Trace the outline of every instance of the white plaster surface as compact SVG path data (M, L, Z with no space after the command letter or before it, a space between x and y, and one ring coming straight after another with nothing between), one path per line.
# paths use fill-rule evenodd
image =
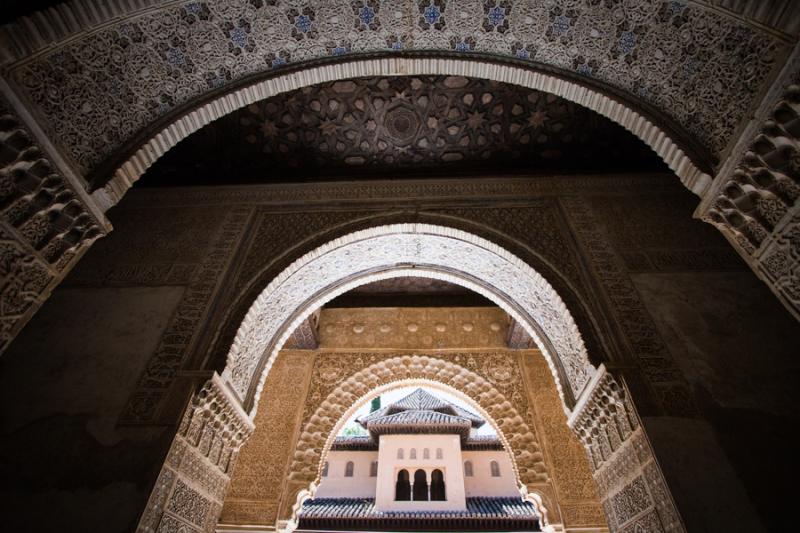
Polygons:
M462 462L471 461L473 466L473 476L464 476L466 497L486 496L491 497L512 497L519 496L520 492L517 486L512 466L507 451L462 451ZM490 467L491 461L498 461L500 477L492 477Z
M328 470L328 475L323 477L315 495L320 498L375 498L377 477L370 477L370 468L372 461L378 460L378 451L332 451L327 454ZM353 477L345 477L346 464L350 461L354 463Z
M460 437L454 435L380 435L378 483L376 497L376 510L462 510L466 509ZM426 476L429 486L432 472L436 468L444 473L446 501L395 501L395 482L400 469L407 469L412 484L416 470L421 469L426 470ZM404 459L398 459L396 451L401 447L404 451ZM437 459L435 450L442 447L443 453L442 459ZM423 450L427 447L431 451L429 460L424 458ZM416 449L416 459L411 459L410 449Z

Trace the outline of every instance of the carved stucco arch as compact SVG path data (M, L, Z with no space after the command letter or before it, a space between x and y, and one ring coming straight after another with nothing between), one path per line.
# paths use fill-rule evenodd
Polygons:
M377 227L345 235L303 256L280 274L255 301L239 329L222 376L214 373L187 409L139 523L138 531L147 532L176 521L176 516L187 517L207 530L216 525L240 446L251 435L260 392L272 364L286 339L308 315L332 298L362 284L398 276L418 276L444 280L473 290L496 302L528 331L547 360L570 426L587 449L609 525L614 532L629 524L646 528L627 515L621 517L609 511L613 502L635 500L635 506L648 512L641 520L657 519L664 525L663 532L686 532L623 381L619 382L601 365L597 369L589 362L583 341L568 309L549 283L524 262L493 243L460 230L425 224L401 224ZM502 406L503 400L494 396L494 401Z
M364 368L344 380L322 401L303 427L297 442L289 480L307 483L307 487L298 492L292 512L292 521L304 500L313 497L320 482L322 467L336 437L349 418L371 398L400 387L421 386L432 388L454 395L467 403L494 428L510 460L517 485L523 498L532 499L538 508L546 513L540 494L529 492L529 485L547 482L549 478L541 449L535 434L509 400L487 379L459 365L429 356L404 355L389 358Z
M213 352L220 363L218 371L224 366L224 358L233 342L234 337L252 303L260 293L275 277L281 266L287 266L306 253L339 237L374 226L421 223L458 229L490 241L522 258L554 286L581 327L582 337L589 350L590 360L597 364L605 359L605 355L611 353L601 325L578 287L558 266L528 243L501 230L487 222L476 219L431 211L413 212L406 210L392 210L352 217L343 222L332 222L320 230L303 237L287 246L278 257L271 259L245 281L221 323L221 327L215 334Z
M279 351L294 329L314 311L332 298L358 286L382 279L407 276L427 277L450 282L477 292L497 303L526 329L546 358L567 414L596 370L589 360L585 346L572 316L559 296L546 280L523 261L493 243L460 230L425 224L397 224L358 231L341 237L306 254L287 268L268 285L252 305L236 334L223 374L251 414L255 413L266 376Z
M424 73L470 75L540 88L592 108L631 129L663 156L692 191L700 192L706 187L713 158L722 153L769 76L776 57L791 46L791 38L772 32L756 21L701 2L663 2L659 0L619 3L558 0L550 3L513 1L499 3L474 0L436 3L435 21L423 14L428 2L371 1L369 19L362 18L362 4L343 0L316 2L226 0L190 2L139 0L111 5L97 0L75 0L0 28L0 62L15 93L32 105L75 164L76 172L96 177L92 186L102 185L115 170L120 170L108 190L97 195L112 205L136 177L165 150L207 122L256 99L322 81L360 76ZM785 21L785 1L758 11L755 20ZM698 64L694 49L704 49L707 59ZM690 145L694 163L684 154ZM717 118L730 117L723 125Z
M687 134L678 134L675 126L669 125L667 119L657 120L645 105L640 106L623 99L611 89L603 90L601 84L588 84L567 72L557 72L486 59L465 59L449 57L423 57L388 56L376 58L327 63L273 76L214 98L170 119L113 169L113 176L107 184L93 193L95 200L106 209L116 204L151 165L182 140L217 119L256 102L287 92L323 83L360 77L423 75L444 75L486 79L550 93L595 111L629 130L657 153L687 188L699 196L711 185L711 177L688 151Z
M348 419L371 397L401 386L428 386L451 393L472 404L497 432L506 450L513 451L510 455L516 479L523 484L547 481L548 477L539 445L534 433L507 398L486 378L457 364L430 356L404 355L389 358L362 369L344 380L322 401L301 430L289 479L319 483L322 462L329 451L336 436Z

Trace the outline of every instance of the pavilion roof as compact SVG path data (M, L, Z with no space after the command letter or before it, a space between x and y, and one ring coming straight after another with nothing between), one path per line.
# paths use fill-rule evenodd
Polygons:
M403 423L410 425L419 424L420 428L410 428L410 433L418 433L421 428L443 423L447 427L458 427L460 432L464 422L468 423L467 432L470 427L479 428L486 422L482 417L466 409L436 397L422 389L419 388L397 401L383 407L357 420L366 429L388 426L398 430L398 424ZM414 415L396 416L400 414L414 412ZM453 419L459 418L458 423Z
M391 434L427 433L432 434L457 433L464 438L468 437L472 424L467 418L429 410L405 410L395 413L376 418L366 423L366 427L372 435Z

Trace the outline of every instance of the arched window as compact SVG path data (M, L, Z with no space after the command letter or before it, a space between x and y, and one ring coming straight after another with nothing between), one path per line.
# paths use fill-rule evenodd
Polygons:
M370 467L370 477L377 477L378 469L378 461L372 461Z
M500 470L499 465L497 461L491 461L490 465L491 473L492 477L500 477Z
M354 471L354 464L351 460L346 463L345 473L345 477L353 477Z
M443 451L441 448L437 448L436 451L436 459L440 460L443 459Z
M424 448L423 451L423 459L430 459L430 453L428 448Z
M416 449L414 448L413 447L410 451L410 459L414 460L417 459Z
M400 447L397 451L397 459L404 459L404 450L401 448Z
M469 461L465 461L464 466L464 473L465 477L473 477L473 467L472 462L468 460Z
M408 470L403 469L398 472L397 477L396 485L395 500L400 501L407 501L411 499L411 490Z
M445 501L446 497L445 484L443 474L441 470L437 469L432 472L430 491L430 499L433 501Z
M413 495L413 500L418 501L428 501L428 486L426 472L419 468L414 474Z
M328 471L329 465L327 461L325 462L324 463L322 473L322 477L327 477L328 475Z

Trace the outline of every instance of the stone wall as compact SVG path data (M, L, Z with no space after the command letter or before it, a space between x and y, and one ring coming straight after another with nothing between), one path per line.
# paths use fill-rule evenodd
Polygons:
M24 457L18 465L7 465L4 480L21 479L5 493L19 508L36 509L45 499L88 520L108 518L105 531L126 531L136 520L137 504L120 513L115 498L97 497L108 487L129 487L127 502L143 502L149 492L187 399L214 370L221 370L235 331L249 305L270 279L303 253L340 235L378 224L415 221L454 226L491 240L525 260L554 286L575 318L593 360L622 375L647 430L653 429L653 448L671 487L687 491L694 483L686 473L686 457L714 456L715 471L732 473L714 494L742 510L744 523L776 528L789 493L773 482L784 470L771 450L786 450L786 428L796 424L796 370L792 349L798 326L711 227L691 218L695 199L669 176L564 177L527 180L442 181L305 186L133 191L109 216L117 230L97 243L1 359L5 395L1 453ZM712 528L716 518L689 507L682 513L688 529ZM53 441L84 443L51 467L37 458L53 455ZM670 420L683 429L667 438L656 426ZM38 406L19 416L19 398L35 398ZM41 469L42 475L28 476L24 462ZM88 498L93 513L77 513ZM750 444L763 459L754 465ZM686 456L670 453L678 442Z

